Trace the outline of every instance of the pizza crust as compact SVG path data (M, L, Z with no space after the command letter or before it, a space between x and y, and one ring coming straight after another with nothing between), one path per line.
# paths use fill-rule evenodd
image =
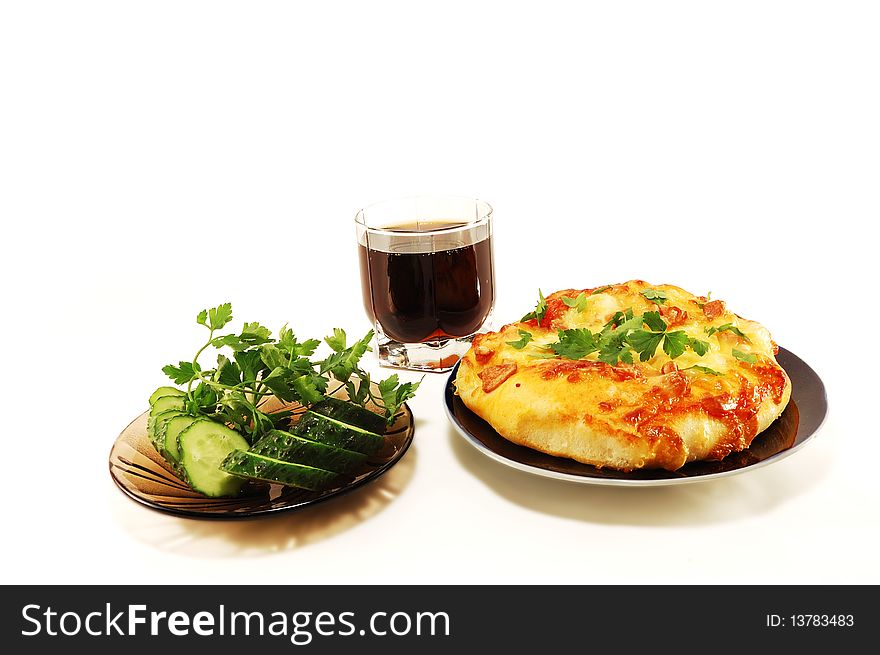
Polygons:
M671 285L652 286L643 281L630 281L591 297L583 313L561 304L561 297L575 297L584 290L564 290L548 296L548 315L539 327L535 320L503 326L499 331L478 336L462 360L455 381L456 391L466 406L490 424L502 436L519 445L601 467L629 470L647 468L677 469L691 461L717 459L744 449L781 414L790 399L791 381L775 360L775 347L766 328L728 312L721 301L710 302ZM536 358L557 338L557 330L583 326L597 332L613 313L631 306L637 314L658 309L640 294L645 289L662 290L667 296L664 318L670 326L711 343L709 352L701 358L691 351L672 361L661 349L649 361L611 366L598 361L595 353L581 360ZM530 332L533 341L520 351L507 344L520 338L519 329ZM727 331L706 335L706 328L733 323L746 337ZM756 364L740 361L731 355L734 348L757 356ZM689 367L696 363L723 373L717 377ZM700 310L709 305L709 315Z

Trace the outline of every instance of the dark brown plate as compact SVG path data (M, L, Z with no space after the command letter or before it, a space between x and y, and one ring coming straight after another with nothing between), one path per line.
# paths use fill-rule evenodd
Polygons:
M468 409L454 391L453 383L458 369L458 364L451 372L445 390L445 406L450 421L467 442L492 459L517 469L543 476L589 484L632 486L658 486L702 481L744 472L779 460L797 451L816 434L827 414L827 401L824 384L816 373L802 360L788 350L780 348L777 359L792 381L791 401L778 419L755 439L747 450L732 454L722 460L690 463L676 471L650 469L625 472L612 469L599 468L570 459L557 457L515 444L503 438L491 426Z
M349 492L378 478L399 461L412 443L414 432L413 414L405 404L396 415L393 424L388 427L385 434L387 443L385 450L379 453L347 484L321 492L314 492L278 485L247 483L238 496L223 498L211 498L194 491L175 474L151 443L146 430L148 411L134 419L118 437L111 451L109 462L111 476L119 488L131 498L151 508L176 515L197 518L226 519L242 519L304 508ZM296 415L306 412L300 405L292 408Z

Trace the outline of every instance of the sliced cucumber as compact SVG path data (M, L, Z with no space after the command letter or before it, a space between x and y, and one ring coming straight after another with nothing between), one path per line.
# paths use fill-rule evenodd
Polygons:
M165 421L161 428L157 429L157 438L162 445L162 451L166 458L175 463L180 462L180 456L178 442L178 438L181 432L198 420L209 420L197 418L187 414L178 414Z
M174 410L181 411L184 409L185 399L181 396L170 395L159 397L152 405L148 416L153 419L159 414L168 410Z
M384 434L387 424L384 417L369 410L357 406L349 402L334 398L328 398L310 407L311 411L348 425L360 428L365 431L381 435Z
M335 447L369 455L373 454L382 448L385 442L384 438L380 435L323 415L308 410L292 429L295 435Z
M149 403L151 407L158 398L165 396L181 396L185 395L185 392L174 387L166 386L162 386L155 390L149 398Z
M223 425L210 420L200 420L193 423L179 434L178 441L180 464L189 484L197 491L211 497L227 496L236 494L243 484L243 480L227 473L220 469L220 465L231 452L248 448L248 443L239 433Z
M185 413L176 409L171 409L160 412L148 420L148 436L158 451L162 452L162 447L164 440L164 430L168 421L175 417L185 415Z
M156 420L159 415L167 411L172 410L182 412L184 405L184 401L183 397L177 396L162 396L155 401L149 412L147 424L147 433L151 440L156 444Z
M292 462L340 473L345 473L353 470L363 464L366 459L365 454L339 448L279 430L273 430L250 448L250 452L270 457L281 461Z
M275 459L264 455L242 450L236 450L229 455L222 464L223 471L245 478L266 481L316 491L326 489L339 479L339 475L330 471Z

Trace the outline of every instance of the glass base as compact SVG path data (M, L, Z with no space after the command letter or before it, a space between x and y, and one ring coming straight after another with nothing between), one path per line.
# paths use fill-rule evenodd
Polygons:
M451 370L459 360L470 347L473 336L446 339L416 343L401 343L393 340L382 334L381 330L377 330L378 350L378 359L381 366L432 372L443 372Z

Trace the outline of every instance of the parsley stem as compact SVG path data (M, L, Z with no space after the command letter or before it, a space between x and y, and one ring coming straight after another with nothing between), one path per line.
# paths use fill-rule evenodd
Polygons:
M201 374L201 370L198 366L197 361L200 355L211 345L213 338L214 328L210 328L208 341L198 350L193 358L192 365L197 377L203 382L208 382L205 377ZM194 378L191 378L188 384L187 391L187 396L192 399L191 391Z

